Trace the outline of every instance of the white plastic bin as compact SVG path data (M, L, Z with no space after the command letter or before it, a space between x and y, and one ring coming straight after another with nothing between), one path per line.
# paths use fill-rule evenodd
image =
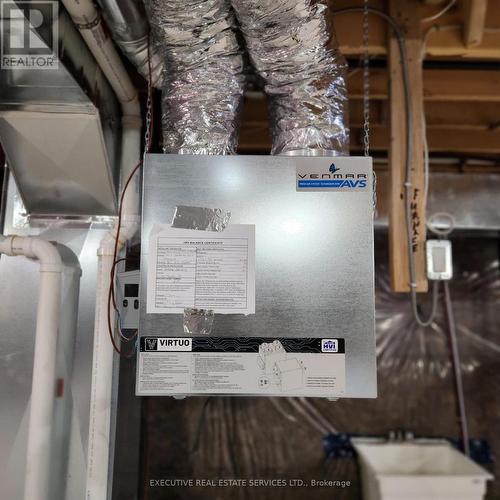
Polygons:
M486 481L492 479L493 476L464 455L453 448L448 442L439 440L419 440L399 443L354 439L353 444L358 454L361 471L363 494L363 500L483 500L486 490Z

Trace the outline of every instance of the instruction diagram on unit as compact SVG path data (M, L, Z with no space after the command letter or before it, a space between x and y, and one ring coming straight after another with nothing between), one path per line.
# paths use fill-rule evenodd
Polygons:
M264 343L260 344L259 349L258 363L261 370L261 374L259 380L259 387L263 389L273 388L285 392L304 388L305 384L305 368L302 361L297 358L293 353L287 353L282 344L278 339L270 343Z

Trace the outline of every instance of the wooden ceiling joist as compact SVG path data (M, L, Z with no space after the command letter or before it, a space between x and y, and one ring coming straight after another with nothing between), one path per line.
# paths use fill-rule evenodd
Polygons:
M431 153L447 153L453 156L454 153L462 155L500 155L500 129L495 130L468 129L436 126L427 128L429 148ZM241 131L239 145L241 150L247 152L267 152L271 147L267 123L261 122L251 122L245 124ZM387 151L389 147L390 132L387 126L372 125L370 136L370 146L373 151ZM351 127L351 150L356 151L362 150L362 126L354 123Z
M403 27L405 34L408 77L412 85L411 100L412 116L408 117L405 113L405 88L403 84L401 56L398 42L394 36L390 36L388 58L390 94L389 181L389 263L392 290L396 292L409 292L413 289L417 292L427 292L428 286L426 271L426 209L423 146L423 73L420 57L422 44L418 6L420 0L406 0L402 2L395 0L389 0L389 11ZM407 160L409 154L411 164L410 179L408 179ZM408 203L411 207L410 221L406 220ZM407 137L409 132L412 139L411 148ZM413 262L414 275L410 272Z
M467 156L500 156L500 65L497 70L492 63L487 61L490 70L473 65L468 69L450 69L449 65L439 68L439 60L456 61L458 57L476 58L484 61L484 57L500 60L500 0L458 0L451 9L434 21L427 23L420 22L420 40L436 23L442 28L427 37L427 53L439 57L434 63L434 67L423 70L423 95L429 144L431 153ZM371 147L376 152L388 151L390 138L389 121L389 80L387 68L370 67ZM241 133L240 150L247 152L268 152L270 147L266 99L263 93L254 92L247 94ZM363 85L361 68L350 68L347 80L350 104L351 151L361 151L361 136ZM342 51L347 55L359 56L362 52L362 12L334 15L338 41ZM388 35L386 22L373 15L370 19L369 52L386 56ZM416 17L429 18L441 10L448 0L437 3L433 0L418 1ZM331 0L331 10L363 6L363 0ZM370 0L370 6L387 12L389 2L385 0ZM396 7L400 10L409 0L396 1ZM399 20L403 25L407 20L403 17ZM480 35L483 39L476 43Z
M468 49L479 46L483 39L485 24L486 13L488 4L488 0L464 0L465 5L464 28L464 44Z
M425 69L424 74L424 100L429 101L500 102L500 70L464 70L442 69ZM371 68L370 73L370 99L388 99L388 81L387 70L383 68ZM363 98L362 71L352 70L347 79L349 95L350 99L359 99Z
M472 5L470 13L462 7L462 2L457 3L458 7L451 10L444 15L434 24L429 23L428 28L436 24L442 28L429 34L426 54L433 57L447 57L475 59L500 59L500 3L496 0L469 0ZM363 50L362 41L362 12L340 13L334 16L334 21L337 37L342 53L348 56L356 56L362 54ZM370 15L370 37L369 50L371 55L386 55L388 30L386 21L375 15ZM332 11L355 6L362 6L363 2L348 0L335 0L331 2ZM419 9L422 17L435 13L439 7L422 4ZM488 23L488 29L480 30L483 4L487 3L488 10L486 18ZM385 11L384 2L376 0L369 3L374 7ZM404 0L399 0L402 5ZM464 37L469 43L464 42Z

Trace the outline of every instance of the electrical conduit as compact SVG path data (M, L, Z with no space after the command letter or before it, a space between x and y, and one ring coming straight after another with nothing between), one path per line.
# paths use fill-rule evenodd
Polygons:
M22 255L31 258L37 259L40 265L40 279L35 340L35 347L29 424L24 499L29 500L49 500L52 422L55 391L56 352L60 309L63 264L59 253L52 244L42 239L32 237L0 236L0 252L10 256Z

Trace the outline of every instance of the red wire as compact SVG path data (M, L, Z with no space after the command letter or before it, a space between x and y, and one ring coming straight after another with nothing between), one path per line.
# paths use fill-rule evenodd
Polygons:
M113 256L113 265L110 274L110 282L107 307L108 331L113 347L117 353L125 357L131 357L135 350L133 348L132 353L124 354L116 344L114 336L114 330L111 319L110 310L112 304L115 311L117 311L114 289L115 274L116 264L122 260L120 258L117 262L116 258L118 250L118 244L121 226L123 202L124 196L132 178L142 164L141 160L134 168L130 174L124 186L120 197L117 228Z
M125 259L117 259L118 247L119 238L122 224L122 216L123 202L126 191L129 186L132 179L143 163L142 159L133 169L129 175L123 187L119 201L119 205L117 227L113 255L113 265L110 274L110 284L108 296L108 308L107 312L108 326L108 331L113 347L117 353L125 357L131 357L134 353L136 349L132 349L131 353L125 354L120 350L115 341L114 334L114 329L111 320L110 309L112 304L114 311L118 312L114 290L115 272L117 263ZM153 100L152 73L150 50L150 35L148 35L148 94L150 121L149 140L145 150L148 152L152 149L153 135L154 111Z
M152 71L150 53L150 40L148 34L148 70L149 74L148 91L148 99L150 103L150 107L149 111L151 116L150 127L149 141L147 145L147 152L151 150L153 137L154 111L153 102ZM117 256L118 239L121 227L122 209L122 204L126 190L132 178L136 171L140 166L142 162L140 162L133 170L126 182L121 195L119 207L119 214L117 232L117 237L115 241L114 254L114 262ZM115 298L114 288L113 286L112 295L112 299L114 310L117 311L116 299ZM111 277L114 279L114 272Z
M121 194L119 204L118 218L116 236L114 246L113 258L113 262L115 262L117 258L119 237L121 229L122 223L122 216L123 202L126 191L133 177L142 164L141 160L133 169L126 181ZM115 275L115 265L113 265L111 272L111 284L113 308L117 311L117 307L115 299L114 288L113 284Z
M113 326L111 323L111 316L109 313L109 309L111 305L111 291L112 287L110 286L107 305L108 305L108 312L107 316L108 320L108 331L110 338L112 344L115 351L121 356L127 358L131 358L135 353L135 345L128 354L123 352L118 346L115 340L114 335L114 331Z
M128 342L135 339L135 338L138 334L138 330L136 330L132 336L128 337L124 336L122 332L121 331L121 323L119 326L119 331L120 337L123 341ZM112 267L112 271L115 276L116 276L116 268L117 264L123 261L130 260L127 258L121 258L116 260L115 260ZM108 302L108 310L110 306ZM116 311L118 315L119 315L119 311Z

